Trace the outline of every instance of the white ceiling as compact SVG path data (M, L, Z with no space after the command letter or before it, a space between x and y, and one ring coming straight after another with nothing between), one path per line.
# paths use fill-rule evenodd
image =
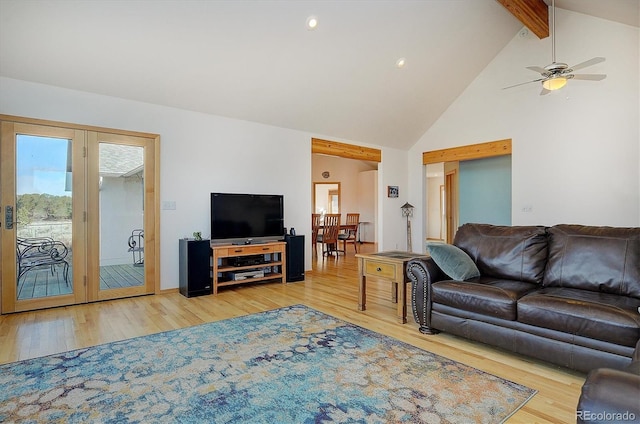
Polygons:
M561 8L572 11L605 19L633 26L640 27L640 0L556 0L555 4L557 8ZM553 4L551 0L544 0L549 5Z
M0 75L8 77L311 132L318 136L406 149L413 145L493 58L523 26L495 0L356 1L182 0L151 1L147 0L35 1L0 0ZM556 6L637 26L640 19L639 0L557 0ZM309 32L304 23L311 14L319 19L318 29ZM398 70L395 65L398 58L406 57L407 67Z

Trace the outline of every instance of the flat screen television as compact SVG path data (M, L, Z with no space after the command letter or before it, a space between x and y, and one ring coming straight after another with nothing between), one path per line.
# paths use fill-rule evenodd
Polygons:
M248 243L254 241L260 241L282 239L284 232L284 200L282 195L225 193L211 193L211 240L235 243Z

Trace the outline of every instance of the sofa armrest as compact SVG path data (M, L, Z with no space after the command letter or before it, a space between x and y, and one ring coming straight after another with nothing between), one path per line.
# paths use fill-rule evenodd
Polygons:
M632 362L636 363L640 363L640 338L637 342L634 352L632 356Z
M430 257L426 259L414 259L409 261L406 266L406 272L408 277L412 284L411 295L412 293L412 308L414 317L420 326L419 331L425 334L438 334L438 330L431 328L431 307L432 309L431 285L435 282L445 279L446 276Z
M606 423L627 421L634 422L640 417L640 375L631 372L605 368L601 368L591 371L588 375L582 389L581 395L578 402L576 415L578 423Z

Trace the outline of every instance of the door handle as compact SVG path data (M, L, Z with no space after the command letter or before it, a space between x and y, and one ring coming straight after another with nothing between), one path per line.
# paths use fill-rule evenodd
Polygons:
M19 222L13 220L14 215L13 214L13 206L5 206L5 227L8 231L9 230L13 229L14 224L18 224Z

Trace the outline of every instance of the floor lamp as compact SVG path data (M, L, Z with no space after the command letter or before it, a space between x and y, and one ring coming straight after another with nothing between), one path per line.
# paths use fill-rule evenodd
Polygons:
M403 216L406 217L407 221L407 250L408 252L412 252L411 228L411 223L410 218L413 214L413 211L414 207L410 204L407 202L401 207Z

